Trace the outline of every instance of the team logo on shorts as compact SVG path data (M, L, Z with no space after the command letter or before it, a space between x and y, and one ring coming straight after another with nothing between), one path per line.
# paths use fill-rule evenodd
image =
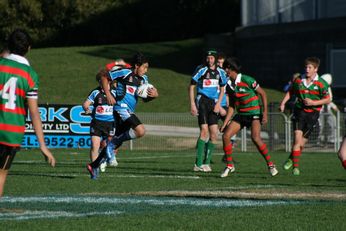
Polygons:
M257 119L261 118L257 115L253 116L253 119Z

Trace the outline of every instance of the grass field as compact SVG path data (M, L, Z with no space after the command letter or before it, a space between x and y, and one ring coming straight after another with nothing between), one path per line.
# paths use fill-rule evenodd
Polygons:
M204 46L203 39L189 39L189 40L166 42L134 44L121 44L97 46L79 47L68 47L32 49L28 57L30 62L40 76L40 85L39 102L43 104L82 104L92 89L97 86L95 76L99 69L112 60L121 57L130 62L131 58L136 51L140 51L149 57L150 63L150 67L147 74L151 83L159 90L159 98L147 104L139 103L137 110L139 112L189 112L187 88L191 80L191 76L197 65L199 65L202 61ZM283 96L282 90L272 89L266 89L269 102L279 102ZM260 82L261 86L266 87L266 82Z
M88 150L82 149L57 150L53 150L59 162L54 169L45 164L37 150L23 150L17 155L6 184L5 197L0 200L0 216L1 230L154 230L324 230L346 230L344 215L346 210L346 175L334 153L303 153L301 163L301 176L296 177L280 168L288 153L271 153L280 171L279 175L271 178L259 153L234 153L237 171L228 178L220 178L219 174L223 168L221 161L221 153L215 153L212 173L194 173L192 169L195 156L194 152L141 152L122 150L118 158L120 165L116 168L109 168L95 181L90 179L84 165L88 162Z

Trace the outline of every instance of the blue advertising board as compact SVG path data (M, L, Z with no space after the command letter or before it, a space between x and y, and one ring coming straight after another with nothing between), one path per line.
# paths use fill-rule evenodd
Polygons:
M54 104L50 105L39 105L39 110L42 122L42 127L45 134L45 139L46 145L50 148L89 148L91 144L90 135L89 136L91 116L90 115L86 115L81 105L65 105ZM29 114L26 119L24 140L23 138L22 147L29 148L39 147L34 131Z

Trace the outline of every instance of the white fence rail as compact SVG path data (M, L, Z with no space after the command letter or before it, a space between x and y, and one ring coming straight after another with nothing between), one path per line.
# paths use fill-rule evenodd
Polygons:
M199 134L199 130L196 118L187 113L137 113L138 116L145 125L147 131L145 137L124 144L124 148L139 150L165 150L169 151L176 150L191 150L195 149L197 138ZM345 123L341 122L345 119L345 114L339 112L334 115L329 113L321 113L319 122L312 133L306 146L306 149L312 151L337 151L342 140L342 135L345 134ZM262 127L261 136L271 151L284 151L289 152L294 138L291 120L291 116L283 113L269 113L268 118L268 124ZM236 148L243 152L251 151L255 151L256 147L252 143L249 129L245 128L237 134ZM222 150L222 143L221 138L222 134L220 132L217 144L217 150Z

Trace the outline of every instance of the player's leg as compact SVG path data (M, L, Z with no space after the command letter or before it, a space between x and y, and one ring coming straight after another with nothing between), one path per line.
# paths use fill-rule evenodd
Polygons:
M206 145L205 150L205 158L203 166L204 171L206 172L210 172L211 170L210 164L211 162L213 151L214 150L218 135L218 125L219 115L212 111L213 108L210 108L210 112L208 116L208 126L209 140Z
M209 137L208 124L204 123L206 124L201 124L199 125L200 129L200 132L199 137L197 141L197 147L196 158L195 162L194 171L204 171L203 167L202 167L206 150L206 145L209 139Z
M343 167L344 167L345 170L346 168L346 136L344 136L342 143L338 152L338 156L341 162Z
M0 197L2 197L3 193L3 191L5 184L7 176L8 170L6 170L0 169Z
M305 113L307 112L301 112L300 117L301 118L299 122L298 128L295 132L295 141L292 150L292 155L291 153L293 166L292 173L297 176L300 175L299 163L301 154L304 147L307 142L309 137L313 131L314 129L318 124L319 116L319 112Z
M293 167L293 161L297 162L296 163L296 167L298 164L300 155L306 141L303 137L303 131L306 126L306 123L304 118L305 114L300 110L295 110L292 118L292 122L294 131L294 139L291 152L289 157L285 162L283 166L284 170L288 170ZM295 168L294 172L299 175L299 168Z
M105 142L106 140L106 145L105 145L106 147L108 143L111 142L111 141L115 134L115 126L117 126L113 123L106 123L104 127L104 132L103 134ZM114 149L113 151L109 152L107 152L107 161L106 161L109 166L113 166L114 167L118 166L118 163L116 159L116 153ZM103 163L101 166L104 165Z
M223 172L222 171L221 177L227 177L230 172L234 172L235 170L232 157L233 149L232 142L231 144L230 138L235 134L241 129L241 124L235 118L225 129L222 137L223 143L223 147L224 153L226 157L226 167Z
M206 150L206 145L209 139L208 118L208 116L210 109L205 101L206 100L200 100L198 103L198 122L200 130L199 139L198 137L197 144L196 157L195 164L193 170L196 171L204 171L203 167L202 167Z
M101 137L94 135L92 135L91 138L91 143L90 154L90 158L92 162L98 157L99 153L101 138Z
M0 146L0 197L2 197L5 184L8 173L8 171L10 168L13 160L17 151L17 149L12 147L1 145Z
M218 125L216 124L214 124L209 126L208 125L210 137L207 143L206 142L205 155L205 159L203 165L202 165L205 172L211 172L212 170L210 166L213 152L216 144L218 133Z
M251 137L253 142L256 146L261 155L263 156L265 160L268 167L269 173L273 176L277 175L279 173L278 172L273 162L272 162L270 154L268 153L268 149L266 145L261 138L260 134L261 130L261 123L259 119L253 119L251 123Z
M120 133L120 135L118 131L117 133L111 140L107 146L107 152L111 152L114 153L113 151L122 145L123 142L134 139L139 138L144 136L146 132L145 129L144 125L142 123L135 114L131 114L131 116L127 119L124 122L119 129Z

